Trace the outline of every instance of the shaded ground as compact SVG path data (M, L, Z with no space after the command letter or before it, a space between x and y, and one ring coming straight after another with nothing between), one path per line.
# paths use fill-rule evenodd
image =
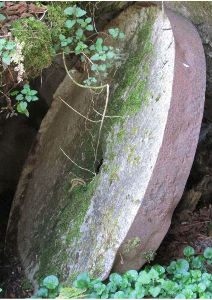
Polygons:
M183 249L188 245L192 246L195 250L195 253L199 254L203 252L206 247L212 247L212 239L211 216L211 208L206 207L197 209L193 212L186 210L180 212L176 211L173 218L171 226L164 240L158 250L156 258L154 263L158 263L163 265L167 265L173 260L183 257Z

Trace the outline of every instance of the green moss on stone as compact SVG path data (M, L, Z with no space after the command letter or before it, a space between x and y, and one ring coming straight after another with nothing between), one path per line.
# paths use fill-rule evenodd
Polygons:
M35 77L40 75L41 70L47 67L51 64L52 60L55 55L55 52L53 48L50 30L44 23L31 17L32 18L25 19L23 18L13 22L11 26L12 35L17 38L19 42L24 42L23 54L24 56L24 65L26 73L28 77Z
M135 237L134 239L130 239L125 242L123 246L123 253L128 253L130 252L140 244L140 242L141 242L139 237Z

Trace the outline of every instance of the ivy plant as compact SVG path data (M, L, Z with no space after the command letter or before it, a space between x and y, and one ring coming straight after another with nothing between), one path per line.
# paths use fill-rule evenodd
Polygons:
M31 90L30 86L29 84L25 84L20 92L16 90L16 91L11 92L11 96L16 96L16 100L18 101L17 107L17 111L20 113L25 114L28 118L29 116L29 112L27 109L28 103L32 101L36 101L39 99L36 95L38 92L35 90Z
M185 258L174 261L167 267L161 266L162 265L147 266L139 272L135 270L129 270L122 276L116 273L112 273L109 277L109 282L104 284L100 278L92 280L88 273L79 274L73 286L79 290L84 290L89 295L88 298L102 298L100 299L111 298L119 299L126 298L132 298L136 299L141 298L167 298L186 299L197 298L212 299L212 274L207 271L207 266L212 264L212 248L209 247L205 249L203 255L195 255L195 250L189 246L184 249Z
M9 64L10 66L11 60L11 55L15 50L16 49L15 44L13 41L9 41L5 38L1 38L0 41L0 57L3 63L8 66Z
M51 275L46 277L40 282L40 287L35 295L30 298L32 298L36 299L45 298L56 298L59 294L61 290L62 287L59 285L59 281L56 275Z
M81 62L90 67L91 74L88 74L88 78L83 81L86 86L90 86L107 77L109 69L115 65L117 68L120 64L121 57L120 50L117 48L112 46L108 46L104 44L103 37L99 37L93 42L86 37L94 30L91 17L86 16L87 12L79 7L75 6L67 7L64 11L64 13L68 18L65 23L65 25L70 31L70 37L63 34L59 34L60 45L56 45L57 50L61 49L66 54L72 53L76 55L80 56ZM115 39L122 39L125 37L124 33L120 32L118 28L112 28L108 30L108 35L105 36L108 37L109 36Z

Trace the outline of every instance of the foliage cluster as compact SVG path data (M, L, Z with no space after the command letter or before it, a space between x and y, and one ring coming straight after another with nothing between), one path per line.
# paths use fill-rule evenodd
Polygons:
M56 289L55 297L59 293L58 298L84 298L107 299L111 298L116 299L166 298L185 299L197 298L212 299L212 274L207 271L207 266L212 264L212 248L209 247L205 249L203 255L195 255L195 251L192 247L188 246L184 249L185 258L174 261L167 267L159 265L147 266L139 272L135 270L129 270L122 276L117 273L112 273L109 277L109 283L103 283L101 278L91 279L87 272L79 274L76 280L71 288L59 288L59 283L55 276L49 276L45 278L41 285L41 287L35 297L41 297L46 298L53 295L52 293L48 294L48 288ZM51 282L51 286L46 284L47 281Z
M26 83L25 79L30 79L39 75L43 69L49 66L56 55L64 53L68 55L72 54L80 57L83 68L87 71L88 78L84 80L84 84L89 87L103 80L108 76L108 70L114 66L119 67L121 58L120 50L112 46L107 46L103 44L108 37L116 39L120 38L124 38L124 34L120 32L118 28L113 28L109 29L108 33L101 33L107 38L97 37L99 33L94 28L94 22L92 18L88 16L86 11L76 5L70 6L65 1L65 4L52 4L46 6L46 17L39 19L35 19L34 17L22 18L11 23L9 34L0 40L0 58L2 62L3 73L7 71L8 74L17 72L13 78L14 82L6 92L2 93L7 101L8 107L11 111L15 108L19 112L28 116L27 102L35 101L37 97L29 98L36 95L26 95L24 100L22 90L15 99L11 97L18 95L13 89L18 83L20 87ZM13 105L11 105L15 100L22 101ZM0 2L0 6L3 6L3 2ZM5 79L8 77L6 73Z

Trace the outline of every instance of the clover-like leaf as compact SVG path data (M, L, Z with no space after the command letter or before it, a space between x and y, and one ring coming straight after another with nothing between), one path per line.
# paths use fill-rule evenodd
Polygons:
M112 273L109 277L110 282L114 282L113 283L118 286L121 284L122 280L121 274L120 276L118 273Z
M16 100L19 101L23 100L24 98L25 97L21 94L19 94L16 96Z
M158 296L161 290L162 289L158 286L156 287L152 287L149 289L149 293L155 298Z
M76 24L76 20L67 20L65 23L66 27L70 29L71 28Z
M86 11L78 7L76 9L76 17L79 18L86 14Z
M59 281L57 277L53 275L49 275L51 276L47 276L43 281L43 285L47 288L50 289L54 289L59 285Z
M188 246L184 248L183 252L186 257L193 256L195 253L194 248L190 246Z
M212 259L212 247L207 247L204 251L204 257L208 259Z
M73 15L76 9L75 7L67 7L64 11L65 14L68 15Z

